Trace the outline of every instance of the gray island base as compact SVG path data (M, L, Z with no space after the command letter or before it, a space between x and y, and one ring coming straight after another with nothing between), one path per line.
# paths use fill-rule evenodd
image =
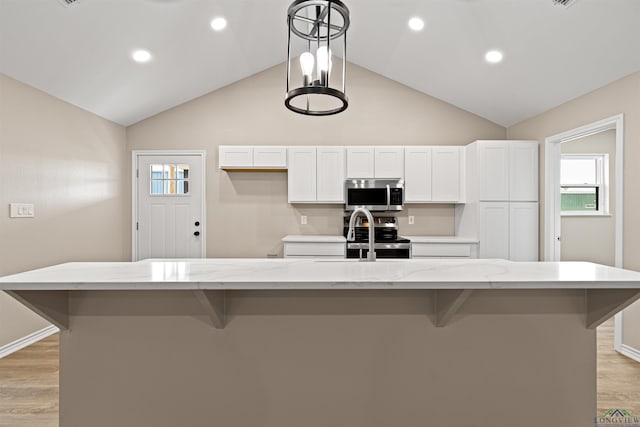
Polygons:
M305 427L349 426L528 427L550 426L581 427L592 425L596 412L596 326L640 297L640 274L586 263L516 263L494 260L463 260L391 261L374 263L271 260L221 260L146 261L135 263L72 263L0 278L0 287L61 327L60 427L230 426Z

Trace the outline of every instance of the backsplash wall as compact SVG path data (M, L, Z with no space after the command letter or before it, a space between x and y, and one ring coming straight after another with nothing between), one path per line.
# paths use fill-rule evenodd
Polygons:
M159 114L127 128L128 150L192 149L206 150L207 250L207 257L264 257L270 255L282 256L283 246L280 239L287 234L340 234L342 225L342 205L287 204L287 172L226 172L218 169L218 145L465 145L476 139L505 139L506 128L357 66L348 63L347 87L350 104L348 110L338 115L326 117L307 117L290 112L283 106L285 66L281 64L248 78ZM453 205L438 204L430 205L408 205L399 216L401 234L451 235L454 231ZM308 215L308 225L300 225L300 215ZM415 215L415 225L408 225L407 215Z

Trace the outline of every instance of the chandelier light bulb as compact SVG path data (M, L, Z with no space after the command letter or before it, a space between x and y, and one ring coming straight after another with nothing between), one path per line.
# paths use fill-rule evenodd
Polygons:
M317 64L318 74L322 71L327 72L331 70L332 63L331 58L331 50L326 47L328 46L321 46L317 51L316 55L317 59Z
M311 77L313 70L315 60L313 55L309 52L305 52L300 55L300 62L301 70L303 75Z

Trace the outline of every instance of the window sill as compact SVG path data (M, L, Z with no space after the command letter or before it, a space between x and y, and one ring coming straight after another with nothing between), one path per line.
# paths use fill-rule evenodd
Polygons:
M563 213L561 212L560 216L563 217L610 217L614 216L610 214L597 213L593 213L589 212L590 213L569 212Z

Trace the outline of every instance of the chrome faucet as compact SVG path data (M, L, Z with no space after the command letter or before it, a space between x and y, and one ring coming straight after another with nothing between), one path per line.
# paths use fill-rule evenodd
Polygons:
M349 226L347 234L347 241L355 241L355 221L359 213L361 213L365 215L367 219L369 227L369 248L366 260L371 262L376 261L375 244L375 239L374 220L372 215L368 209L364 208L356 208L352 213L349 222Z

